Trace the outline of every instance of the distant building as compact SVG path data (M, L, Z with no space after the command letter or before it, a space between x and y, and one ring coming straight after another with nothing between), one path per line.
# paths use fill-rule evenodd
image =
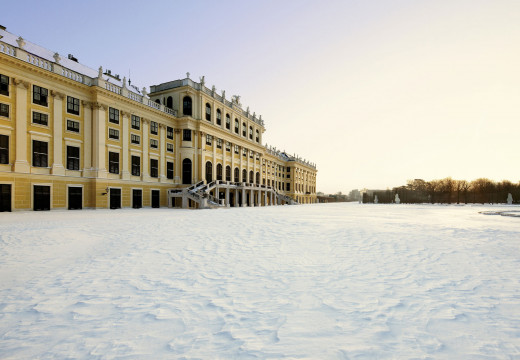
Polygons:
M174 207L259 206L292 203L316 203L316 165L297 156L263 145L262 141L265 125L262 117L242 108L239 95L226 98L225 93L217 94L215 88L207 89L203 77L197 82L188 77L151 86L151 93L137 87L128 80L101 68L94 70L80 64L74 55L64 57L9 33L2 27L0 31L0 211L97 208L144 207Z

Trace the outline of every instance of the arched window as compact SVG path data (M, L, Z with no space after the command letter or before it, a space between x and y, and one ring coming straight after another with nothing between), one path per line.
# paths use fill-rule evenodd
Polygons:
M217 109L217 120L216 118L217 125L221 125L221 110L219 109Z
M209 103L206 103L206 120L211 121L211 107Z
M226 114L226 129L228 129L229 131L230 127L230 118L229 114Z
M249 137L252 141L253 137L253 129L251 125L249 128Z
M160 99L156 99L155 102L155 103L160 104Z
M240 183L239 174L239 169L237 166L234 170L234 182L238 183L239 181Z
M192 163L190 159L187 158L183 160L182 167L183 170L182 175L182 183L185 184L191 184L192 178Z
M226 181L230 182L231 180L231 168L230 166L226 166Z
M167 99L166 103L166 107L171 108L169 109L173 109L173 100L171 96L170 95Z
M254 179L254 172L252 171L250 171L249 176L249 183L252 184L253 184L254 180L253 177Z
M246 131L247 131L247 127L245 122L243 122L242 125L242 136L245 137L247 136Z
M247 182L247 170L245 169L243 169L242 174L242 182Z
M206 182L209 183L212 181L212 163L209 161L207 161L206 164Z
M223 169L222 164L218 163L220 164L217 164L217 180L222 180L223 178L222 179L223 174L221 173L223 173Z
M260 174L258 171L256 174L256 184L259 185L260 185Z
M259 143L259 131L257 128L256 133L256 142Z
M239 123L238 119L235 119L235 133L238 134L239 134Z
M187 96L186 95L183 99L183 114L191 116L192 114L192 101L191 97Z

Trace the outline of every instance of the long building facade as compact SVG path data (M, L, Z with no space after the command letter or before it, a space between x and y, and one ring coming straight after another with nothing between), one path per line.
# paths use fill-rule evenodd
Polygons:
M132 207L182 207L259 206L316 202L316 165L263 144L264 122L260 116L243 109L238 96L227 98L224 92L217 94L214 88L207 88L203 77L196 83L188 74L185 78L140 89L127 80L102 69L94 70L80 64L74 56L64 57L14 35L0 27L0 211Z

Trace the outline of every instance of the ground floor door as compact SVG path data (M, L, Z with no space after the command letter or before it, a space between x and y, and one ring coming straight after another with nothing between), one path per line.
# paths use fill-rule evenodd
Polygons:
M229 197L229 201L230 207L234 207L235 205L235 195L233 191L230 191Z
M160 190L152 190L151 192L152 208L159 208L160 206Z
M110 196L110 209L117 209L121 208L121 189L110 188L109 192Z
M135 208L142 208L142 190L138 189L133 189L132 192L132 207Z
M46 210L50 210L50 186L41 186L35 185L34 188L34 196L33 201L34 209L35 211Z
M10 212L11 210L11 185L9 184L0 184L0 212Z
M82 209L82 187L68 187L68 209L71 210Z

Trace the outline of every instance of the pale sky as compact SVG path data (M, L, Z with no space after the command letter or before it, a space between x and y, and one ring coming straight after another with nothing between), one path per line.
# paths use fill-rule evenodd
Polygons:
M422 178L426 180L447 177L470 180L480 177L518 182L520 174L520 1L493 0L383 1L256 1L18 1L3 2L0 22L10 32L65 56L71 52L84 64L95 69L100 66L122 76L131 75L132 83L141 87L183 78L188 70L195 81L204 74L207 86L226 91L226 95L241 95L241 103L263 117L266 124L265 143L315 162L318 168L317 190L327 193L362 188L385 188L405 184L407 179Z

